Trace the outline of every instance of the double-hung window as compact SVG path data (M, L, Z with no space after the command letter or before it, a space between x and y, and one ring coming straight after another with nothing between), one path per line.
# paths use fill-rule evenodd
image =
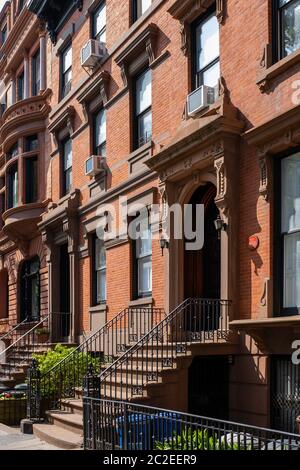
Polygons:
M72 45L69 45L61 54L61 95L62 99L64 97L70 92L72 84Z
M148 9L151 6L152 0L133 0L132 13L133 11L133 22L137 21Z
M17 81L17 97L18 101L20 101L24 99L25 91L25 85L24 76L24 72L23 72L18 76Z
M195 53L194 62L194 68L195 72L194 81L194 87L197 88L203 85L211 87L216 87L218 84L220 76L220 49L219 24L215 14L215 12L207 17L195 23L194 30L194 49Z
M106 2L102 2L94 12L92 17L92 21L93 37L95 39L105 43L106 41Z
M32 96L37 96L40 90L40 51L38 50L36 54L32 57Z
M141 220L138 218L133 222L134 226L134 231L136 234L136 239L133 245L134 253L133 252L134 262L133 270L134 274L134 284L135 297L140 298L147 297L152 294L152 242L151 227L148 220Z
M18 164L16 163L9 168L8 173L8 209L13 208L18 206L19 193L18 172Z
M93 120L93 138L94 154L105 157L106 155L106 113L105 109L102 109L94 115Z
M134 125L135 131L135 148L139 148L146 143L151 140L152 136L152 74L150 69L148 69L135 78L135 121Z
M281 160L281 247L280 251L283 256L282 265L283 275L283 284L281 289L283 294L282 303L283 311L287 314L300 313L300 152Z
M72 185L72 142L70 138L69 138L62 143L62 168L63 172L62 179L62 191L63 195L65 195L69 193Z
M300 47L300 0L274 0L275 4L275 9L274 7L275 14L274 25L275 37L277 40L274 46L277 51L275 60L279 60L291 54Z
M96 236L94 238L94 283L93 281L94 287L94 303L97 305L102 304L106 302L106 250L104 245L104 241Z

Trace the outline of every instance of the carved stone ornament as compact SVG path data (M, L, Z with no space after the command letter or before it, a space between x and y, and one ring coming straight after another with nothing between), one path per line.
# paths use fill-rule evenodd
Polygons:
M266 155L259 159L260 179L260 183L259 192L262 197L267 201L269 200L269 181L268 160L268 156Z

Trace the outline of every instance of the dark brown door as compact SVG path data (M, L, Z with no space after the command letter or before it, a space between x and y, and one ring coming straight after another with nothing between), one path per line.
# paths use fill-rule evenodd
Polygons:
M196 204L204 204L205 208L204 246L201 250L195 251L191 251L185 250L184 263L184 288L185 298L197 298L220 299L220 242L214 223L218 216L218 210L214 202L216 192L215 188L212 184L208 184L199 188L192 197L190 203L196 206ZM195 218L196 211L194 209L193 213ZM193 226L195 228L196 224L194 219Z
M59 323L60 337L65 338L70 335L70 266L68 249L68 245L66 244L61 246L60 251L60 309L61 314L60 316Z

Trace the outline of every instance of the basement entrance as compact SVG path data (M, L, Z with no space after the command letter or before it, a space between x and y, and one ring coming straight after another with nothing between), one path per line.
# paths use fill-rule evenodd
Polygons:
M228 420L229 394L229 365L227 356L211 356L205 357L195 357L189 369L188 384L188 413L224 420Z

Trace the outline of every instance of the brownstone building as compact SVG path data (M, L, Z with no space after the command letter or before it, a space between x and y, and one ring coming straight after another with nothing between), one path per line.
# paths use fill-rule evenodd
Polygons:
M7 1L0 18L2 44L0 65L1 83L1 210L2 214L0 292L1 298L0 325L3 332L30 316L31 321L53 312L70 313L62 336L79 345L89 335L96 332L125 309L139 309L141 316L152 307L170 314L187 299L212 299L214 326L200 328L201 332L226 330L226 336L211 335L210 341L200 341L199 328L186 326L197 344L176 376L160 394L153 393L150 404L219 418L295 431L295 419L300 413L300 372L291 359L292 343L300 337L299 247L300 141L300 105L297 94L300 65L300 0L155 0L59 1L33 0L29 2ZM136 216L131 206L137 202L146 205L199 204L205 205L205 245L200 251L187 251L183 240L166 239L162 232L150 242L134 243L128 236L102 241L95 235L108 203L114 206L119 215L119 198L127 196L130 221ZM146 318L140 317L146 335L150 329Z

